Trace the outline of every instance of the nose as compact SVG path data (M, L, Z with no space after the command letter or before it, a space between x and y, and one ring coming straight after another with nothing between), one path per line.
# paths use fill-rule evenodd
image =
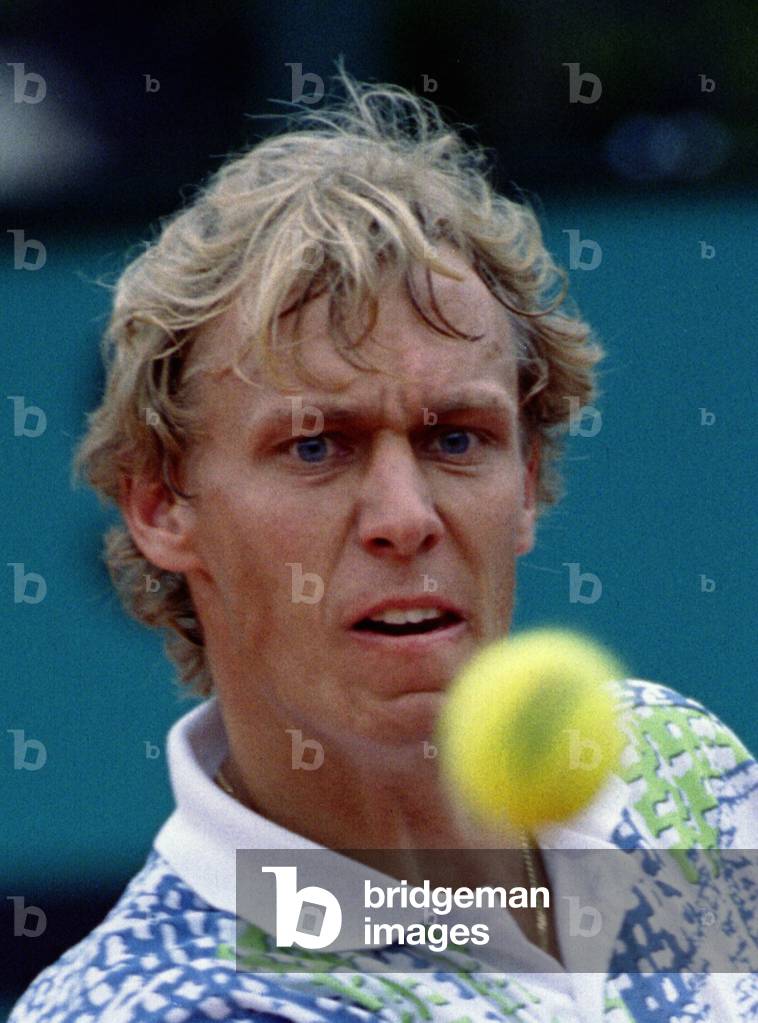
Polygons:
M384 437L378 441L362 482L358 518L358 531L361 544L369 553L391 555L406 559L431 550L439 541L443 533L443 524L434 506L428 482L421 471L408 439L394 435Z

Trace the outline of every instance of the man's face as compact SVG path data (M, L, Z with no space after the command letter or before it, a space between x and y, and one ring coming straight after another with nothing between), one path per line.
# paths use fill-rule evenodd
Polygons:
M279 392L270 382L253 389L231 373L203 379L208 437L189 457L183 484L197 497L190 513L190 544L196 566L186 574L203 623L211 664L227 714L281 730L294 729L346 753L381 754L428 740L446 686L478 646L508 632L513 608L516 557L533 545L535 458L528 471L520 456L514 342L506 314L475 275L450 254L449 261L467 274L463 284L435 275L435 293L442 312L455 326L484 337L474 342L440 337L415 315L400 284L389 279L381 296L377 325L361 348L374 364L405 379L355 369L336 352L329 338L326 295L305 306L300 331L304 364L327 389L299 380L297 394ZM401 639L350 628L367 609L387 599L418 596L456 605L465 617L459 626ZM200 342L208 352L223 354L219 341L240 322L228 312ZM281 337L291 340L291 325L285 319ZM242 367L255 378L254 365ZM460 407L443 413L446 403Z

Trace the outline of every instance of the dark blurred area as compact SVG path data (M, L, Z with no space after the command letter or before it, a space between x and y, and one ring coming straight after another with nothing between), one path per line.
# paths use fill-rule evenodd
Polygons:
M202 180L231 151L246 147L276 128L277 120L257 116L287 112L286 101L319 102L320 81L329 90L336 57L342 52L347 70L359 78L397 82L433 99L451 119L474 127L463 131L499 153L499 186L508 192L513 184L585 191L743 185L756 179L758 127L756 123L758 6L749 0L672 2L520 3L474 0L340 2L228 0L223 4L182 0L111 7L50 0L28 0L4 6L0 58L0 213L22 218L27 226L154 218L177 207L180 188Z

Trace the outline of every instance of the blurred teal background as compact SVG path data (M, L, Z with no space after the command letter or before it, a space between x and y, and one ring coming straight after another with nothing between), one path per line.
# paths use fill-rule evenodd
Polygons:
M569 268L572 294L609 354L600 369L602 427L596 435L569 437L563 465L567 495L540 523L536 549L520 562L514 628L563 623L604 640L626 662L629 674L661 682L704 702L758 752L754 647L755 512L755 268L758 263L757 139L754 114L758 9L749 0L581 4L376 0L302 0L297 3L229 0L220 12L211 4L136 0L124 11L60 0L29 0L7 8L0 48L0 324L4 389L0 437L4 469L2 739L0 745L0 935L12 934L11 896L47 910L46 935L6 942L0 965L0 1016L36 973L100 922L143 861L172 806L163 746L169 725L194 704L177 689L159 637L124 616L100 559L101 536L113 516L87 491L69 486L71 453L103 388L98 348L110 296L95 280L115 281L130 247L153 235L158 225L226 155L281 126L268 117L288 111L297 68L327 82L339 54L358 79L397 82L433 100L496 160L495 183L509 195L527 188L557 262L570 267L570 231L602 247L596 269ZM44 243L47 261L40 271L15 270L10 230ZM569 602L569 562L601 579L603 594L594 604ZM37 604L14 603L14 563L46 580L46 598ZM602 81L602 95L593 103L569 102L569 62ZM13 64L46 79L44 103L15 102ZM38 437L14 436L14 408L19 399L45 413L45 429ZM41 770L14 770L14 744L19 738L44 744L47 759Z

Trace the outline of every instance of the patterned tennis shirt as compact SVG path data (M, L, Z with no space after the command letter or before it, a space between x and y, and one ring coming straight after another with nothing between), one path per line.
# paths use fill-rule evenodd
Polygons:
M156 837L144 864L100 926L38 975L10 1013L9 1023L197 1023L205 1021L280 1023L344 1023L378 1019L387 1023L505 1021L516 1023L745 1023L758 1021L758 885L754 850L758 849L758 764L733 732L697 702L657 683L628 679L618 684L628 744L621 765L588 808L565 825L537 830L554 898L561 964L529 941L507 911L491 918L498 967L456 969L455 960L423 962L422 952L394 943L382 947L366 946L353 932L344 935L323 954L282 963L269 916L248 907L242 920L236 896L237 849L318 851L339 858L339 872L372 876L365 866L280 827L236 802L214 785L213 776L228 749L218 702L213 696L176 721L168 734L167 755L176 808ZM607 862L632 851L646 857L647 888L616 886L593 870L569 882L560 850L613 850ZM568 928L568 891L585 906L601 900L613 939L604 946L604 970L584 972ZM706 879L685 864L675 883L656 874L662 854L675 850L733 850L729 867ZM236 957L240 921L246 925L244 970ZM674 908L683 929L675 938L664 921ZM630 969L629 962L646 962L647 969Z

